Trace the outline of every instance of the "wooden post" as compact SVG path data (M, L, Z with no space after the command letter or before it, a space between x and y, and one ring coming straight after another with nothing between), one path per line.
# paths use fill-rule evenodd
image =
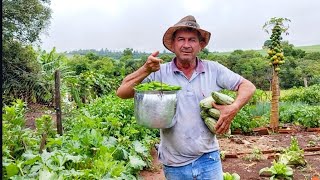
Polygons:
M60 72L61 71L57 70L55 72L55 101L56 117L57 127L57 131L62 137L63 133L62 130L61 113L60 92Z

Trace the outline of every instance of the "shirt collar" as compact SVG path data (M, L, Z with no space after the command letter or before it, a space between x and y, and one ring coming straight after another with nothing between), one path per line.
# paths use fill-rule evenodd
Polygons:
M197 66L195 70L196 72L201 73L205 72L205 70L204 65L202 60L197 57L196 56ZM176 57L172 59L171 64L171 65L173 72L180 72L182 71L178 69L175 62L176 62Z

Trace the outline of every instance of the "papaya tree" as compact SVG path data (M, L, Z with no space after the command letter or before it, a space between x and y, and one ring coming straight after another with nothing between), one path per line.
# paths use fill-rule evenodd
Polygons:
M263 28L268 34L270 29L271 29L271 34L270 38L271 42L268 46L268 53L269 65L271 66L272 70L272 75L271 88L272 94L271 103L270 126L271 127L273 131L277 132L278 131L279 121L279 100L280 96L279 77L280 66L285 63L284 58L283 48L281 42L282 38L282 34L288 35L287 31L289 27L289 25L285 26L287 25L284 24L290 22L290 20L286 18L281 18L273 17L268 21L264 24Z

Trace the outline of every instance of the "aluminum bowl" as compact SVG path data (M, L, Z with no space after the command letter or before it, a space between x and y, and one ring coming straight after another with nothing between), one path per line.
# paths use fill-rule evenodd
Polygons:
M137 123L146 127L151 128L157 128L161 129L168 128L172 127L176 122L174 117L176 112L177 100L177 91L137 91L136 89L134 97L134 112Z

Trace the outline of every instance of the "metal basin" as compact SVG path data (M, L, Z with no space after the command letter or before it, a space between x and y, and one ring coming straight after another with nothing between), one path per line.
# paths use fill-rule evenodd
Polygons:
M135 116L137 123L146 127L151 128L157 128L161 129L168 128L172 127L175 123L174 118L176 112L177 100L177 96L176 91L135 91L134 100L134 110Z

